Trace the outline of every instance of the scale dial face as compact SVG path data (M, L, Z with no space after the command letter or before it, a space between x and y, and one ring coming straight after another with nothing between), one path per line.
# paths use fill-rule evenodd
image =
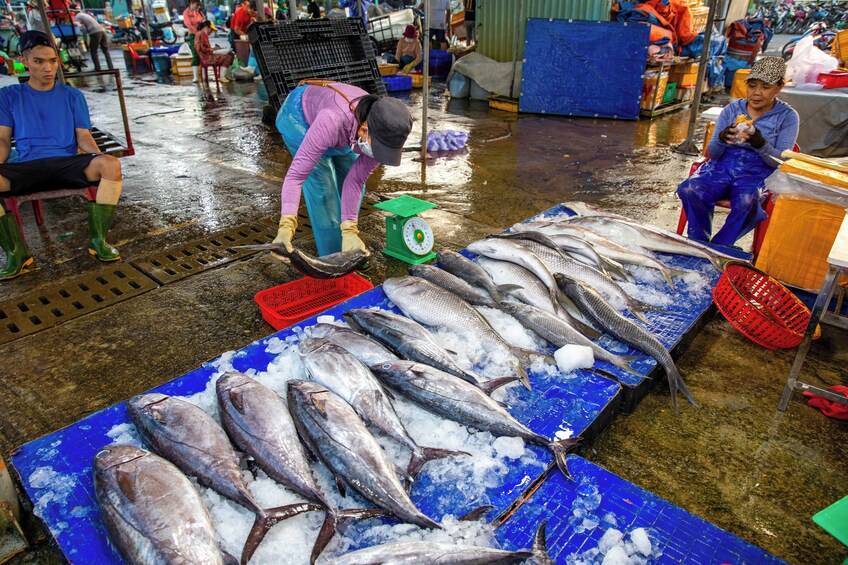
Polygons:
M433 233L430 227L424 220L419 217L412 217L403 225L403 241L407 248L413 253L420 256L425 255L431 251L434 245L434 238Z

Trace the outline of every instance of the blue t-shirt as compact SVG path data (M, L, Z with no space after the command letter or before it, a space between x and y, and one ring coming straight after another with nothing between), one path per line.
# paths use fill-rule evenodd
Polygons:
M18 156L15 161L20 162L52 157L72 156L78 153L75 128L90 129L91 125L88 107L82 92L75 88L56 83L50 91L37 91L24 83L0 88L0 126L12 127Z

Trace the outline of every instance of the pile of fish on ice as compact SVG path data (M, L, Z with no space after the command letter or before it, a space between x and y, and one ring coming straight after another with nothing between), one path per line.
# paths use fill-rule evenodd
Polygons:
M129 562L234 563L232 533L216 523L231 511L252 517L239 561L247 563L276 523L308 520L300 530L318 531L309 560L315 562L343 523L386 515L428 531L452 530L448 538L405 535L407 541L376 545L331 558L335 564L400 563L519 563L531 558L541 564L552 563L545 548L544 523L529 550L512 552L478 546L479 537L454 518L437 523L416 508L408 493L415 476L427 462L442 458L466 458L475 446L470 430L497 438L513 438L548 448L566 476L566 452L578 439L553 440L535 433L513 418L492 392L519 379L529 389L526 367L535 360L552 361L545 353L512 344L475 307L501 310L556 347L576 344L590 348L594 356L628 371L628 360L607 351L590 340L605 332L655 358L666 370L674 401L678 388L694 403L667 350L645 329L618 311L623 309L644 322L644 311L656 308L630 297L615 280L633 280L625 265L657 269L673 287L676 272L659 262L648 249L706 258L716 264L728 257L682 238L574 203L565 204L581 215L573 219L519 224L512 232L476 242L467 248L478 255L477 263L447 250L439 253L440 268L415 266L411 276L386 280L384 293L406 316L377 309L351 309L343 315L349 327L317 323L297 345L296 367L273 389L254 377L228 370L210 382L216 402L193 402L156 393L140 395L127 402L135 432L118 431L117 442L100 449L95 458L95 492L105 521L116 545ZM507 359L514 375L488 379L464 366L426 327L460 336L491 356ZM425 413L431 430L443 419L465 426L466 434L458 445L421 445L407 429L409 402ZM344 493L349 487L372 507L358 508ZM409 457L405 470L397 465L399 444ZM256 477L250 482L239 464L252 463ZM450 443L425 429L416 435ZM310 465L310 455L324 466ZM387 449L386 437L398 444ZM279 552L270 562L282 562Z

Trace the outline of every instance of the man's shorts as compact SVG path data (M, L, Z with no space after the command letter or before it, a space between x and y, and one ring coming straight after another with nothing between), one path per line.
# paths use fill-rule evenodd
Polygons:
M11 182L11 193L0 193L0 195L13 196L29 194L37 192L73 188L85 188L95 183L88 180L84 172L93 159L100 155L92 153L71 156L44 158L21 162L4 163L0 164L0 174Z
M431 28L430 31L430 38L440 43L446 43L446 33L445 29Z

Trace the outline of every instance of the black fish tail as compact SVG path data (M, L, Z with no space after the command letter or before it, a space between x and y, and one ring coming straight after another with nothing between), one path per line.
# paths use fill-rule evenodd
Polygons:
M540 524L540 525L535 534L532 548L531 550L533 558L538 565L554 565L554 562L549 555L547 551L546 532L547 519Z
M557 441L553 441L548 444L548 448L552 451L559 469L567 478L572 479L572 477L567 467L567 453L572 449L582 440L579 436L574 438L569 438Z
M328 510L324 521L317 537L310 556L310 565L313 565L334 536L340 522L347 520L361 520L386 516L387 512L382 509L347 509L334 511Z
M280 522L298 515L305 512L322 509L322 507L311 503L298 503L264 510L259 514L257 514L253 525L245 543L241 558L242 565L246 565L249 561L264 538L272 527Z
M518 376L509 376L505 377L499 377L479 384L479 388L485 392L489 396L497 389L513 382L520 380Z
M419 451L413 452L407 468L407 472L411 477L415 477L426 463L433 460L454 456L465 455L471 455L466 452L445 449L426 447L421 447Z
M493 299L498 303L502 302L504 299L504 295L523 289L523 287L519 285L513 284L504 284L502 285L497 285L493 287L493 291L494 292L490 293Z
M677 414L677 410L676 395L678 390L683 393L684 397L697 409L698 405L693 398L685 382L674 364L670 366L665 368L668 377L670 390L671 389L673 405L675 410L675 414Z

